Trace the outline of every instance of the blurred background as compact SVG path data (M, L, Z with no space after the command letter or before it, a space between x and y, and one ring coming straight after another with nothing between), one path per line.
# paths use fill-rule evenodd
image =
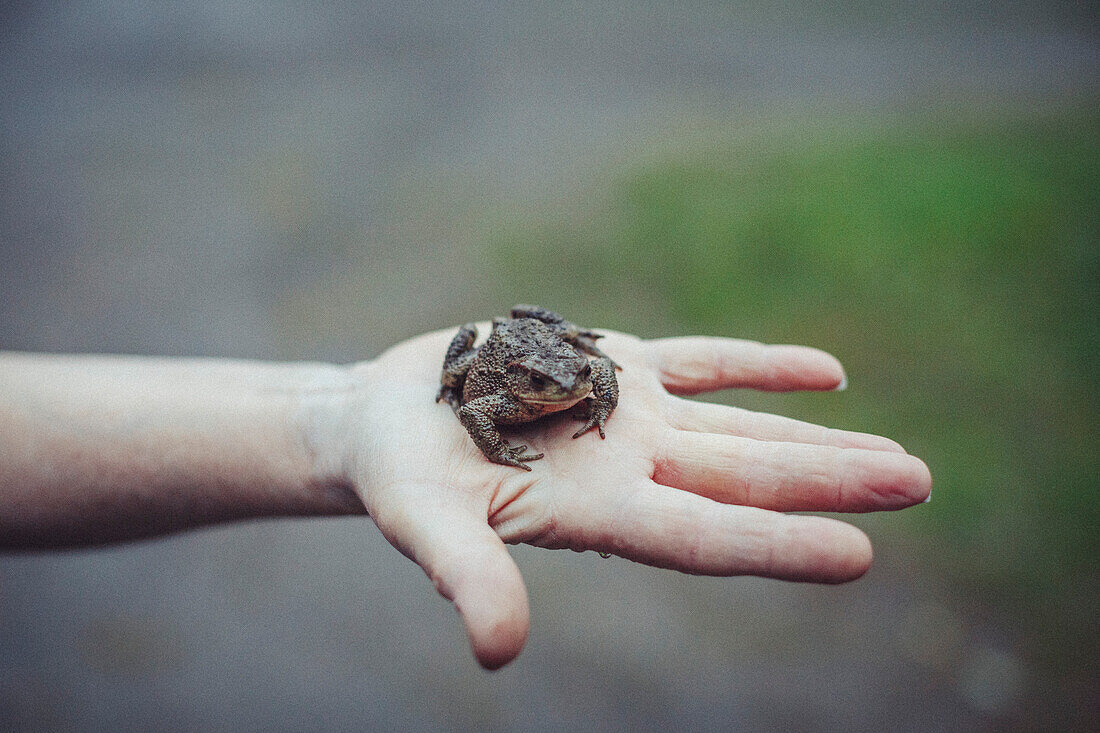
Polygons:
M933 501L900 513L854 517L876 544L876 565L864 579L841 588L683 576L594 555L513 548L532 593L532 638L518 662L493 676L476 668L456 614L365 519L271 521L230 526L103 550L0 557L0 729L40 730L804 730L1094 729L1100 724L1097 548L1100 280L1100 27L1091 3L798 2L655 3L4 3L0 16L0 349L356 361L416 333L504 313L515 302L537 302L583 324L657 336L694 332L814 345L837 354L850 372L847 392L803 395L717 394L716 400L895 438L932 467Z

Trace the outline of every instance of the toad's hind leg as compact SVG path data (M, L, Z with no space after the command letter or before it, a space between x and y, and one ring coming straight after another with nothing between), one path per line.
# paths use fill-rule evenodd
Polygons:
M556 313L547 309L537 306L524 304L520 304L513 307L511 311L511 316L513 319L526 318L532 318L550 325L559 325L568 323L563 317Z
M603 337L590 331L583 331L575 335L563 334L563 339L571 343L582 351L601 360L608 362L610 366L614 371L623 369L606 354L596 346L595 339Z
M456 413L461 406L461 395L467 373L477 352L473 345L477 336L477 330L473 323L463 325L452 340L446 352L441 377L441 386L436 397L436 403L445 399Z

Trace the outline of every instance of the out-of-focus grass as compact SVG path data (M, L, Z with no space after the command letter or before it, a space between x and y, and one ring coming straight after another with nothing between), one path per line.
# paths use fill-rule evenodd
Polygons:
M740 130L649 157L587 203L560 215L509 227L491 245L501 296L542 301L578 319L650 335L680 330L818 345L837 354L848 367L852 388L842 395L728 396L735 402L831 425L892 435L930 464L936 484L930 505L862 524L909 547L945 587L989 610L1021 620L1021 638L1036 663L1081 672L1097 644L1090 631L1098 589L1095 558L1100 476L1098 441L1100 328L1100 115L1080 110L1009 117L936 118L837 124L787 125L750 134Z

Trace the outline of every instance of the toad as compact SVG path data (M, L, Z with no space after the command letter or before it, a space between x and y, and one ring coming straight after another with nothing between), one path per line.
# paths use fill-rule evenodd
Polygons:
M437 401L447 401L482 453L492 462L531 471L525 463L545 457L543 453L527 453L527 445L511 446L504 441L497 426L529 422L551 413L569 410L585 423L573 436L574 440L594 428L605 439L604 425L618 403L618 385L614 370L620 368L594 344L602 336L565 320L560 315L537 306L516 305L507 319L493 319L491 332L483 346L473 347L478 333L473 323L462 326L446 351Z

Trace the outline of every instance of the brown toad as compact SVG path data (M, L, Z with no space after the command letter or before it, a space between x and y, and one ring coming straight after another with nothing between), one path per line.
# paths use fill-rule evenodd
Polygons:
M511 319L493 319L491 334L482 346L474 348L477 332L473 323L462 326L447 349L437 401L447 401L486 458L497 463L532 470L524 463L542 458L542 453L526 454L527 445L508 446L496 426L529 422L547 414L574 408L577 417L586 422L572 437L576 438L595 427L604 439L604 425L618 402L617 365L594 345L600 335L572 324L557 314L536 306L518 305L511 310Z

